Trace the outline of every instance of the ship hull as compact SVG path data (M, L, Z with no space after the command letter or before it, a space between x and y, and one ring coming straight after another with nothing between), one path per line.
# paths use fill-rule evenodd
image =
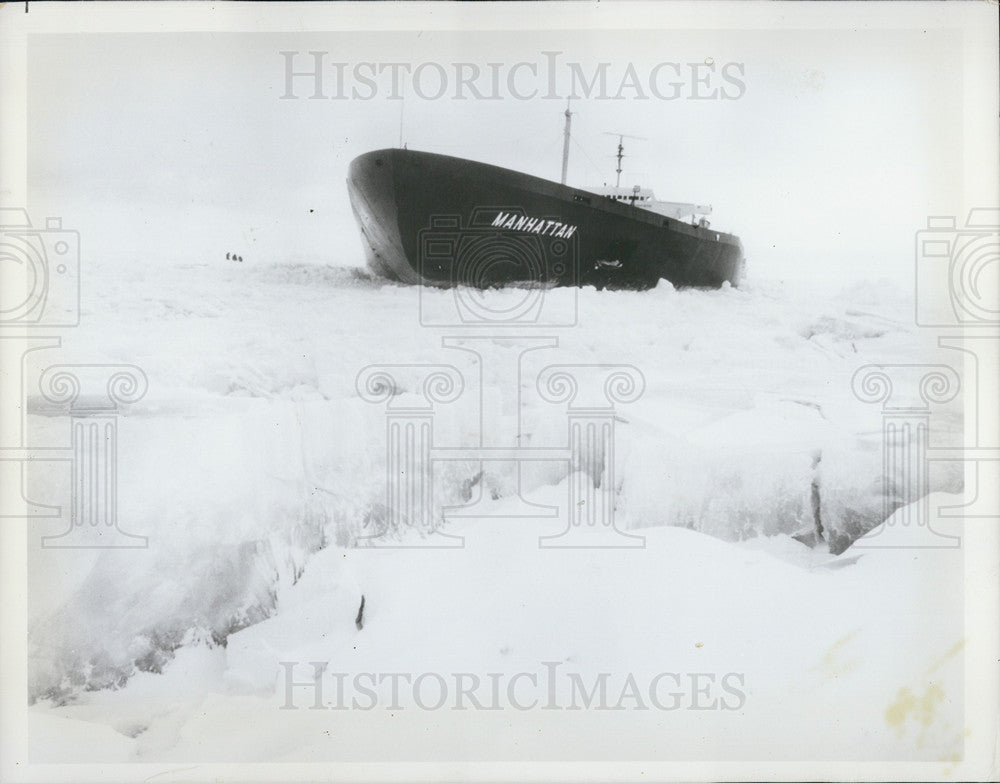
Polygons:
M388 148L360 155L349 166L348 187L352 208L362 234L369 267L374 273L391 280L417 285L490 287L528 282L550 286L591 285L601 288L650 288L663 278L677 286L720 287L726 282L738 286L744 264L739 238L515 171L443 155Z

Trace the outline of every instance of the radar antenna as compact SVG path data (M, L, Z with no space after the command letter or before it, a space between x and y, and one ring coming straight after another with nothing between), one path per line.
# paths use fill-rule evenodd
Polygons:
M639 140L649 140L645 137L636 136L613 132L605 132L605 135L618 136L617 157L617 166L616 171L617 175L616 184L616 188L620 186L620 179L622 172L622 161L624 154L623 139L627 138Z

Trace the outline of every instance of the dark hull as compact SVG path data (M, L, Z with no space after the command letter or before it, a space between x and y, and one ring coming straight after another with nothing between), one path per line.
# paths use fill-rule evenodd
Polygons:
M727 281L737 286L743 267L742 245L737 237L669 218L581 190L510 170L442 155L388 148L359 156L350 164L348 186L352 208L362 232L369 266L379 276L410 284L492 286L528 281L548 285L587 285L616 288L649 288L663 278L678 286L718 287Z

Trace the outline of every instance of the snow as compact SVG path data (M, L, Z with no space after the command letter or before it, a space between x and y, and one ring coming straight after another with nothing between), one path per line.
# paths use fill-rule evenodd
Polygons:
M961 745L963 619L953 611L961 586L961 550L878 550L841 569L814 562L815 553L784 537L738 546L692 531L668 526L647 531L646 550L543 550L533 545L537 527L504 521L468 523L464 550L324 550L314 555L301 581L282 595L277 615L231 636L226 647L184 647L160 675L138 674L123 689L97 691L55 711L86 725L107 723L130 740L131 760L261 761L284 757L299 760L434 760L446 746L460 758L477 758L460 737L476 737L475 753L503 759L612 758L695 759L710 754L721 759L944 759ZM545 674L543 661L558 664L558 704L571 704L567 676L572 671L589 683L602 672L611 673L608 704L614 705L629 673L644 687L658 673L739 673L745 683L745 703L737 711L692 711L687 683L677 712L647 708L624 716L626 732L613 743L587 744L620 713L515 712L420 710L411 689L402 688L399 709L391 710L389 684L382 684L377 710L315 710L311 688L295 688L288 711L280 661L294 662L295 681L309 681L312 661L324 662L351 681L361 673L456 673ZM360 577L368 607L363 631L354 626ZM908 707L907 692L928 701L928 711ZM325 702L336 707L334 680L325 680ZM553 715L571 718L555 732ZM51 742L54 735L42 732L32 741ZM434 689L428 685L423 701L435 701ZM543 731L544 746L531 738Z
M381 283L348 266L144 258L108 258L85 266L83 323L60 348L32 355L31 362L78 361L138 364L149 377L149 393L119 417L119 517L124 530L150 538L146 550L29 550L32 758L152 761L435 759L446 746L455 758L538 759L948 759L962 750L962 549L917 549L899 511L887 522L877 550L855 540L884 521L880 409L853 396L850 379L862 364L927 360L929 339L913 326L907 294L884 280L837 293L804 283L758 282L717 291L678 291L665 282L650 292L546 291L546 312L579 314L575 326L421 328L421 304L444 313L454 294ZM592 465L456 461L434 474L436 502L457 507L479 497L480 518L454 518L443 527L452 548L430 549L412 530L368 546L385 511L386 408L360 397L356 377L367 365L450 365L466 379L461 394L435 417L434 441L465 446L518 431L533 447L566 442L565 410L540 400L531 378L552 363L631 365L643 376L642 396L616 407L614 466L616 525L645 542L633 549L542 549L538 540L566 529L560 518L523 518L524 503L566 509L569 483L588 480ZM545 663L557 664L556 702L571 704L570 672L588 683L607 672L612 704L631 675L645 697L652 677L665 672L679 676L681 708L610 710L423 710L407 687L396 710L383 682L376 710L311 710L311 690L299 686L286 710L282 662L293 662L296 681L309 677L311 661L328 663L324 693L364 673L503 675L546 674ZM934 409L934 438L942 445L960 443L961 415L954 403ZM813 527L812 486L819 486L827 545L811 549L791 537ZM33 438L65 439L59 418L29 415ZM68 475L37 479L33 495L52 498L68 490ZM931 474L933 491L960 492L961 474L941 470ZM418 380L405 378L391 400L400 405L419 401ZM529 338L556 337L559 344L523 353L522 376L510 375ZM486 292L494 311L516 305L523 290ZM35 520L30 535L57 535L62 524ZM712 702L735 708L697 710L699 681ZM720 687L727 673L739 678L741 699ZM443 345L448 336L465 338L463 351ZM478 425L479 392L490 416ZM364 594L363 629L354 623Z

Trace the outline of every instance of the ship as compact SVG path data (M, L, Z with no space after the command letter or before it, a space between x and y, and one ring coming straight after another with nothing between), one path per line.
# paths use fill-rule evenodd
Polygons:
M649 188L620 186L624 134L618 134L618 179L614 187L579 188L566 185L571 116L567 106L561 179L559 183L517 171L448 155L401 148L380 149L360 155L350 163L347 182L351 206L362 235L368 268L376 275L398 283L441 287L564 286L593 286L599 289L649 289L665 279L676 287L720 288L727 283L738 287L745 263L740 238L714 229L708 221L709 206L658 200Z

